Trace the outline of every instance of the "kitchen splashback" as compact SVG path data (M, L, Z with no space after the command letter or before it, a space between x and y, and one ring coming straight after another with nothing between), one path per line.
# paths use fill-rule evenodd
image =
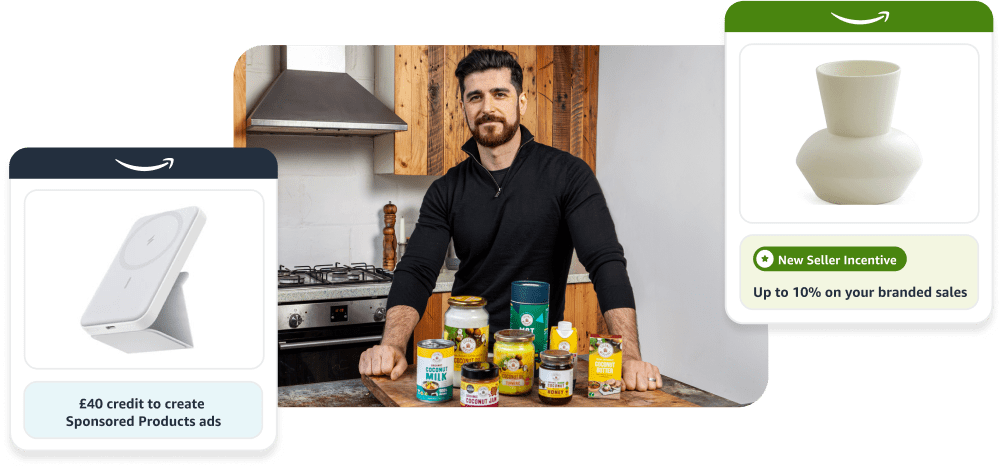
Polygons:
M278 262L289 267L336 261L364 262L382 266L382 207L390 201L398 206L397 217L405 217L410 231L416 223L420 204L427 189L436 177L375 175L373 168L374 147L372 138L322 137L248 134L246 147L257 147L269 149L278 160ZM280 72L280 56L275 47L263 46L247 51L247 107L252 109L263 90ZM370 46L346 46L346 72L370 91L374 85L374 48Z
M371 138L289 136L285 135L248 135L246 146L268 148L278 160L278 262L289 267L335 261L365 262L381 266L382 254L383 205L390 201L398 206L397 216L406 218L409 231L416 224L420 204L427 189L436 177L373 175L373 147Z

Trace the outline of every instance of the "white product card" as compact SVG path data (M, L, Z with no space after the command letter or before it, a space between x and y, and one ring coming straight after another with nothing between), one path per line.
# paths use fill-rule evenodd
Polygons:
M11 437L24 450L264 450L275 438L276 391L275 242L277 164L272 153L262 149L23 149L11 158Z
M728 316L738 323L825 323L980 322L988 316L992 305L992 14L984 4L971 2L737 2L726 16L725 300Z

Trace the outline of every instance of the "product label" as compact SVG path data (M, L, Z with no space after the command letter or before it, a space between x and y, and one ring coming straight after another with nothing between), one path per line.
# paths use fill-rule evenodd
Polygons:
M485 362L487 359L487 353L489 333L489 326L477 328L456 328L445 325L442 338L448 340L454 341L456 345L454 363L454 369L456 374L460 374L462 365L469 362Z
M460 388L460 402L462 406L471 407L494 407L498 406L499 398L498 381L484 383L471 383L463 382Z
M500 389L502 394L519 394L531 387L534 375L534 352L531 345L526 343L515 346L513 349L505 348L500 344L494 345L494 363L500 368Z
M594 334L589 334L589 357L588 398L619 398L623 385L621 378L622 362L622 338L618 336L605 336Z
M539 395L554 398L564 398L572 396L573 392L573 370L551 370L540 368L539 373Z
M526 304L511 302L510 325L510 329L519 329L531 331L534 336L534 344L535 352L538 353L548 348L549 326L548 328L549 312L549 307L548 303L540 304Z
M438 402L452 400L452 382L454 362L454 348L432 349L417 347L416 396L419 401Z
M575 355L577 352L577 334L575 326L569 336L564 337L559 334L556 327L552 327L550 335L550 344L548 349L558 349L567 351Z

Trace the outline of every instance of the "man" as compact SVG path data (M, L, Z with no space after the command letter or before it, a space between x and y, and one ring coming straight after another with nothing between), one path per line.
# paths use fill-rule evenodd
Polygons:
M516 280L544 281L550 284L550 323L562 321L567 278L574 248L590 275L610 332L624 337L622 374L626 389L642 391L663 387L658 367L641 360L632 291L625 266L625 260L606 202L593 172L585 162L565 152L537 143L519 120L527 109L527 96L522 90L523 70L509 52L477 48L464 58L456 68L466 120L473 137L461 148L470 156L431 185L423 200L417 225L410 238L406 255L397 267L387 303L386 326L381 343L363 352L358 369L365 375L388 375L395 380L406 370L405 347L429 299L451 238L460 262L451 294L481 296L486 299L491 334L509 327L510 286Z

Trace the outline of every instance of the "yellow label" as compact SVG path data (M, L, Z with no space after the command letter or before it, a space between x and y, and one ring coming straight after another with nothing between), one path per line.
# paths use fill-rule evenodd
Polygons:
M561 337L557 331L557 327L551 327L549 342L549 349L558 349L567 351L573 354L577 354L577 332L575 326L572 330L572 333L566 338Z
M485 362L487 359L487 353L489 333L489 326L477 328L457 328L446 326L445 325L442 338L448 340L454 341L456 344L454 355L454 368L456 373L460 373L462 365L469 362Z
M417 349L417 353L418 357L430 358L434 358L434 353L440 353L440 357L445 358L452 357L454 353L454 348L451 347L434 349L419 347L418 345Z
M619 398L624 384L621 379L622 363L622 338L617 336L605 336L590 334L589 343L588 398Z

